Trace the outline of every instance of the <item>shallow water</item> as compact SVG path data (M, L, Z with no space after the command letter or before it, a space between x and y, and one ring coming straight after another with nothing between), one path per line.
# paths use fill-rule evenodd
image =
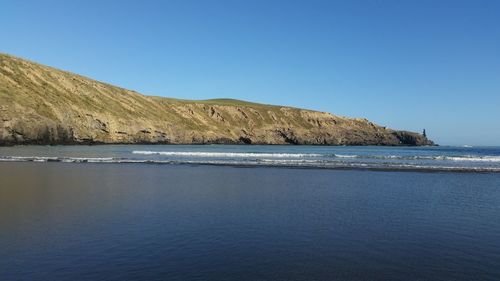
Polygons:
M483 172L500 172L500 147L378 147L370 146L366 147L304 146L259 146L237 145L107 145L105 146L33 146L0 147L0 162L72 162L123 163L184 164L200 164L242 166L266 166L341 169L409 170Z
M201 166L182 165L31 163L0 163L0 280L500 280L500 173L457 173L385 172L354 170L335 170Z

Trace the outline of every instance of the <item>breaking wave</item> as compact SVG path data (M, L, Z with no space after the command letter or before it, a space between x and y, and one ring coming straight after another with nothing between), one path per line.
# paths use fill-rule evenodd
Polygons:
M315 157L320 157L325 155L320 154L298 153L251 153L229 152L181 152L159 151L140 151L136 150L132 152L133 154L152 155L170 156L183 157L202 157L225 158L292 158Z
M116 158L107 158L109 157L104 158L98 157L55 157L33 156L0 156L0 162L56 162L79 163L111 163L115 162Z
M0 162L52 162L75 163L100 163L107 164L111 163L126 164L145 164L200 165L234 166L257 167L275 167L306 168L329 169L353 169L376 170L413 171L440 171L463 172L500 172L500 166L472 166L468 165L464 166L448 165L432 165L417 163L393 162L357 162L348 160L306 159L294 159L289 156L285 156L286 158L266 158L260 154L262 158L246 159L242 157L237 160L233 159L214 160L206 159L144 159L102 157L61 157L25 156L0 156ZM270 153L267 155L291 155L289 154L282 154ZM467 159L475 159L472 157L464 157ZM238 155L249 153L234 153ZM213 152L208 155L214 155ZM227 155L227 153L221 153ZM485 159L484 157L479 159Z
M500 162L500 156L445 156L444 159L446 160L459 161L463 161L482 162Z
M441 155L437 156L411 156L389 155L343 155L335 154L334 157L341 158L345 158L368 159L376 159L399 160L436 160L459 161L482 162L500 162L500 156L475 156L471 155L451 156L445 156Z
M152 155L176 157L209 158L245 158L249 159L270 158L298 158L303 159L316 158L333 159L331 158L346 159L370 159L393 160L438 160L457 161L480 162L500 162L500 156L482 156L466 155L448 156L440 155L436 156L416 155L407 156L401 155L362 155L340 154L329 154L307 153L265 153L243 152L184 152L162 151L148 151L136 150L131 153L138 155Z

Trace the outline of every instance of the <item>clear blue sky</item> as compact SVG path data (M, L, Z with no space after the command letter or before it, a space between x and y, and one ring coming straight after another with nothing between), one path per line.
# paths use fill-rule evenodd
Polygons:
M379 124L394 128L420 131L426 127L429 136L440 144L500 145L500 1L451 0L373 1L272 1L268 0L196 1L36 1L2 0L0 4L0 51L67 70L147 94L190 99L203 99L225 97L314 109L352 117L365 117Z

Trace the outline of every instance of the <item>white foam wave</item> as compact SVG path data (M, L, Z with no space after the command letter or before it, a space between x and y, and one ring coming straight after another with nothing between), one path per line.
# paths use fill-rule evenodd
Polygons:
M355 168L385 170L419 170L442 171L500 172L500 168L496 165L492 166L476 166L432 165L403 163L379 162L367 163L351 161L341 161L318 159L291 159L277 158L237 159L226 159L222 160L218 159L192 160L187 159L179 160L136 159L118 158L98 158L65 157L61 158L53 157L40 157L34 156L30 157L14 156L0 156L0 162L53 162L76 163L99 163L108 164L112 163L121 164L155 164L159 165L164 164L170 164L211 165L234 166L263 166L317 168L337 169L348 168ZM465 157L469 160L473 157Z
M35 156L4 156L0 158L0 162L61 162L72 163L85 162L92 163L113 162L115 158L91 157L57 157Z
M459 161L484 162L500 162L500 156L447 156L443 158L446 160Z
M324 155L320 154L298 153L253 153L231 152L182 152L160 151L140 151L136 150L132 152L133 154L150 155L172 156L177 157L201 157L224 158L292 158L315 157L319 157Z
M280 163L284 164L291 163L299 164L306 163L311 163L315 164L322 163L325 161L312 160L294 159L263 159L259 160L262 162L273 163Z
M288 153L253 153L231 152L180 152L158 151L133 151L133 154L146 155L156 155L177 157L181 158L186 157L200 158L239 159L247 161L256 160L266 162L282 159L288 161L305 162L316 163L329 162L336 158L340 161L351 161L348 159L360 159L355 162L365 159L373 159L401 161L403 160L416 161L420 160L437 161L469 162L476 163L489 163L496 166L500 161L500 156L486 155L488 156L466 155L449 156L441 155L437 156L415 155L411 156L393 155L359 155L337 154ZM151 161L151 159L131 159L104 157L60 157L38 156L0 156L0 161L3 162L27 161L32 162L88 162L90 163L134 161L142 162L143 161Z
M114 162L115 159L106 157L105 158L101 157L91 158L77 157L73 157L75 158L62 158L61 161L64 162L87 162L91 163Z
M335 157L340 158L359 158L363 156L360 155L348 155L338 154L334 154Z
M500 162L500 156L477 156L471 155L449 156L442 155L436 156L416 155L412 156L392 155L343 155L335 154L334 157L339 158L348 158L371 159L375 159L406 160L437 160L444 161L442 160L454 161L461 162L459 161L478 162Z

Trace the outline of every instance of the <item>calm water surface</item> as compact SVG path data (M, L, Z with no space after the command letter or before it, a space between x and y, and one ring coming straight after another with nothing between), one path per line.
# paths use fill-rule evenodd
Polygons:
M252 168L186 165L175 165L2 162L0 166L0 280L500 280L500 173L386 172L351 170L329 170L256 167Z

